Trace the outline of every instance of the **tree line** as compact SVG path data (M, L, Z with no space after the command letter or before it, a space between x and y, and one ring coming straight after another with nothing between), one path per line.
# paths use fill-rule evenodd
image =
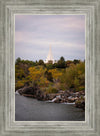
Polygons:
M19 58L16 59L15 66L15 72L16 90L20 88L26 86L24 85L35 87L37 87L46 93L55 93L59 91L59 90L63 90L64 91L73 89L75 91L80 91L85 89L85 61L76 60L76 59L72 61L73 60L69 60L65 61L64 57L60 57L60 58L57 63L51 64L53 63L49 63L45 64L43 60L35 61L35 62L27 60L22 60Z
M71 60L67 60L66 62L63 56L61 57L60 58L56 63L53 63L55 64L49 63L45 64L43 60L41 59L38 61L33 61L25 60L21 60L21 58L19 57L17 58L15 64L18 65L20 63L27 64L31 66L43 65L44 66L48 68L48 69L57 68L64 68L68 67L72 64L77 64L81 62L80 60L74 59L73 61Z

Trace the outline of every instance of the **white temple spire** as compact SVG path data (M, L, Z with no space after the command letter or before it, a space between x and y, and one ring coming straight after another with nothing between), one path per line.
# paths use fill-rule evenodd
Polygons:
M54 61L52 53L51 46L49 48L49 52L47 58L45 62L47 63L51 62L54 63Z

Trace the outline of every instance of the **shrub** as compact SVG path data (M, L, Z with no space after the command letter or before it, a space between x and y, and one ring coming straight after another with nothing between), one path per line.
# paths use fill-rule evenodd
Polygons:
M17 82L15 88L16 90L24 86L24 82L21 80Z
M82 91L85 90L85 86L80 86L78 91Z
M46 90L47 93L57 93L59 91L55 88L50 86L50 88L49 86Z
M61 77L61 86L62 84L66 86L64 87L67 89L73 88L77 91L79 91L85 89L85 63L83 62L79 62L81 63L71 65L68 69L67 67L66 70Z

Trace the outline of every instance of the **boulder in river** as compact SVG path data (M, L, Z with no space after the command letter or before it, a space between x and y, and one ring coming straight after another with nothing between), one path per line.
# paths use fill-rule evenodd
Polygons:
M39 88L29 87L24 87L19 89L15 92L18 93L21 95L28 97L32 97L42 101L46 101L51 100L51 102L58 103L65 103L63 102L71 103L75 102L75 105L76 107L85 109L85 100L84 93L83 91L79 92L74 93L76 92L64 91L60 91L57 93L52 93L46 94L43 90L42 92Z
M25 87L23 88L22 88L16 91L20 92L18 93L22 95L24 94L28 94L33 95L35 94L35 91L33 87Z
M85 98L84 97L77 99L75 102L75 106L78 108L83 108L81 109L85 110Z

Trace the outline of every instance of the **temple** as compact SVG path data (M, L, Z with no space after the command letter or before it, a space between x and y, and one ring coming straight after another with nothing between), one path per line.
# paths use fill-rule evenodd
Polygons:
M45 63L54 63L53 54L52 56L51 45L49 48L49 52L47 57Z

